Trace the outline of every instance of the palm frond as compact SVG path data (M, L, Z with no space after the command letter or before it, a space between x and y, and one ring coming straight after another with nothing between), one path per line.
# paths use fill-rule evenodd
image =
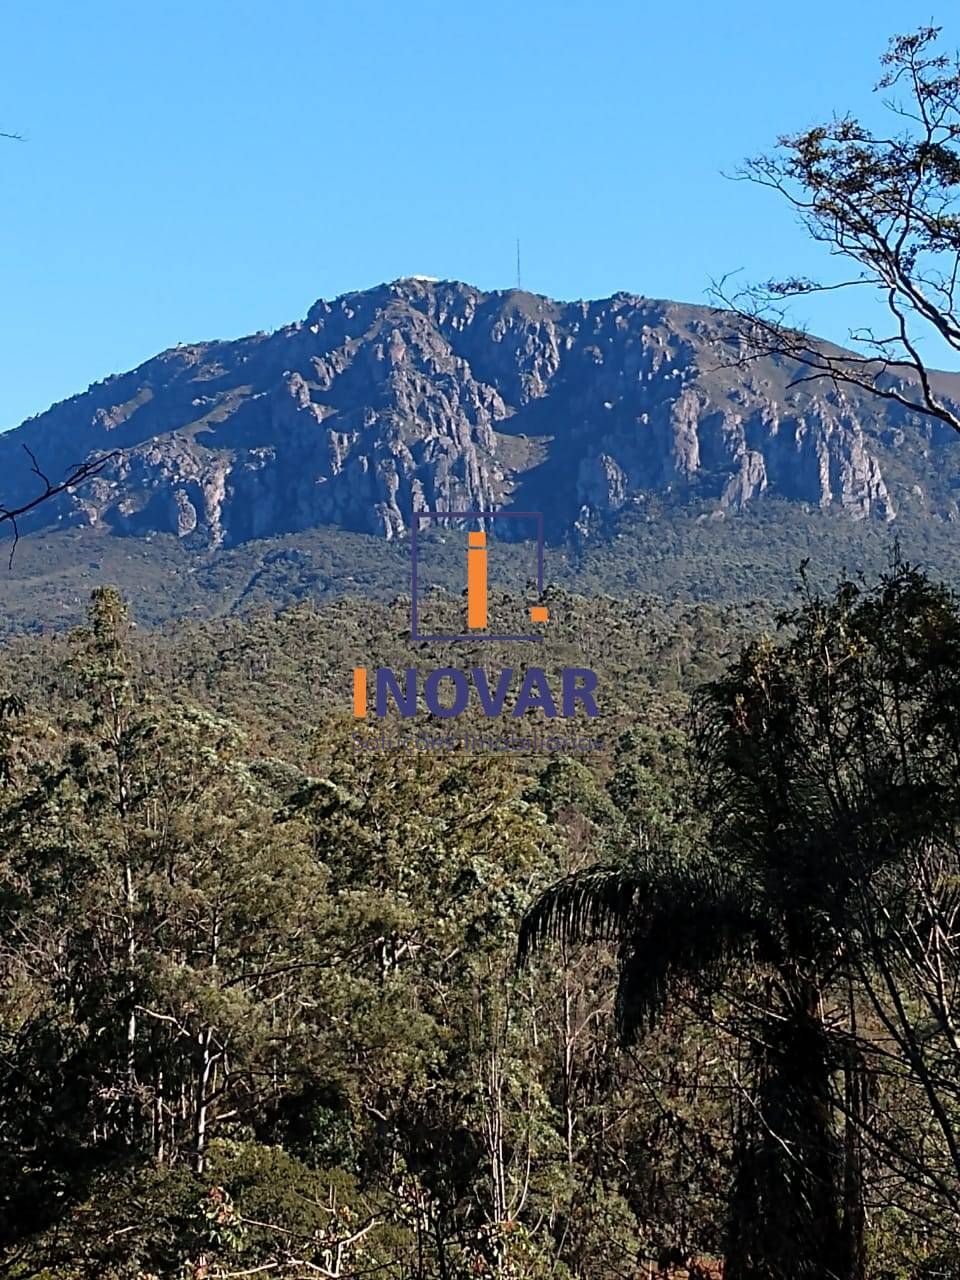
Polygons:
M682 860L661 854L639 867L597 867L573 874L540 895L521 923L517 965L524 966L533 953L552 940L566 944L605 940L618 944L619 969L616 1008L618 1032L625 1043L658 1020L671 998L687 980L708 993L734 963L772 954L772 940L747 884L718 864L705 859Z
M522 969L534 951L551 941L566 945L586 941L607 941L619 938L631 914L636 897L650 886L647 877L631 868L611 866L598 866L571 874L541 894L524 916L519 932L517 964Z
M621 1042L629 1043L659 1020L670 1002L688 984L709 1000L733 968L774 958L775 946L767 922L744 884L715 867L680 868L657 882L631 927L620 939L615 1016Z

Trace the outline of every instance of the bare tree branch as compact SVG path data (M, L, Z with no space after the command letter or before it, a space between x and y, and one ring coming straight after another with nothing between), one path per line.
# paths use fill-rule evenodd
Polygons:
M113 451L82 463L72 465L64 479L56 483L52 482L39 466L36 457L27 444L22 445L31 462L31 472L41 481L42 489L34 498L16 507L8 507L0 502L0 524L11 523L14 536L7 567L12 567L15 551L20 538L18 520L45 502L98 475L109 462L118 456L118 451Z
M729 291L729 275L713 285L712 294L729 313L732 325L726 340L737 352L723 367L743 367L762 357L779 357L800 366L791 386L827 378L837 389L849 385L941 422L960 434L960 405L936 390L921 344L923 336L935 336L947 349L960 353L960 111L960 56L936 52L939 28L927 27L892 39L882 59L883 76L876 89L906 92L908 103L884 98L884 104L905 128L891 136L876 135L849 114L778 140L778 151L746 161L736 177L774 191L794 209L812 239L857 268L830 282L793 276ZM850 341L861 351L847 351L819 341L791 320L786 306L799 298L866 287L882 299L895 322L892 332L878 338L869 329L850 330Z

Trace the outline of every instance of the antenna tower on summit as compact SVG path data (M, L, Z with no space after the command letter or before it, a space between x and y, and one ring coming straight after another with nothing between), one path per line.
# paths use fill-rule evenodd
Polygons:
M521 274L520 251L520 241L517 237L516 246L516 271L517 287L518 291L521 290Z

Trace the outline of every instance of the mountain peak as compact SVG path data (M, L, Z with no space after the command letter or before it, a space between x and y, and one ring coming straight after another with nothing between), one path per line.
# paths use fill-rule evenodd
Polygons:
M27 443L49 474L107 449L119 452L97 480L37 511L36 521L99 526L118 534L165 532L211 546L326 525L396 537L405 533L413 510L542 509L552 536L592 536L612 517L659 494L719 511L738 511L774 495L857 518L894 519L902 503L921 503L928 514L954 519L958 511L941 455L953 442L897 407L817 384L790 387L792 372L782 361L759 361L747 370L731 369L722 312L618 292L606 300L562 302L517 289L485 292L466 283L413 275L314 304L299 323L237 340L179 346L41 414L0 440L11 505L34 483L20 443ZM945 378L945 395L959 396L960 380ZM898 442L898 461L891 467L891 442Z

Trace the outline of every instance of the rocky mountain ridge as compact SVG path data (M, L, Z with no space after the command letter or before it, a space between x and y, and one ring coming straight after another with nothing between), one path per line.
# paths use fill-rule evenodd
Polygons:
M861 519L894 521L904 504L934 520L956 520L957 443L945 429L876 399L817 383L789 387L797 369L773 358L735 369L724 312L619 293L605 300L564 303L517 291L486 293L462 283L409 278L314 304L301 322L241 339L177 346L131 371L105 379L0 437L6 504L12 505L36 485L21 445L26 442L51 476L86 457L117 450L99 477L38 510L33 524L99 527L118 534L170 533L197 546L216 548L326 526L396 538L406 532L412 510L515 509L545 511L550 537L601 535L610 518L660 498L718 513L738 512L772 496ZM960 375L938 375L940 392L960 402Z

